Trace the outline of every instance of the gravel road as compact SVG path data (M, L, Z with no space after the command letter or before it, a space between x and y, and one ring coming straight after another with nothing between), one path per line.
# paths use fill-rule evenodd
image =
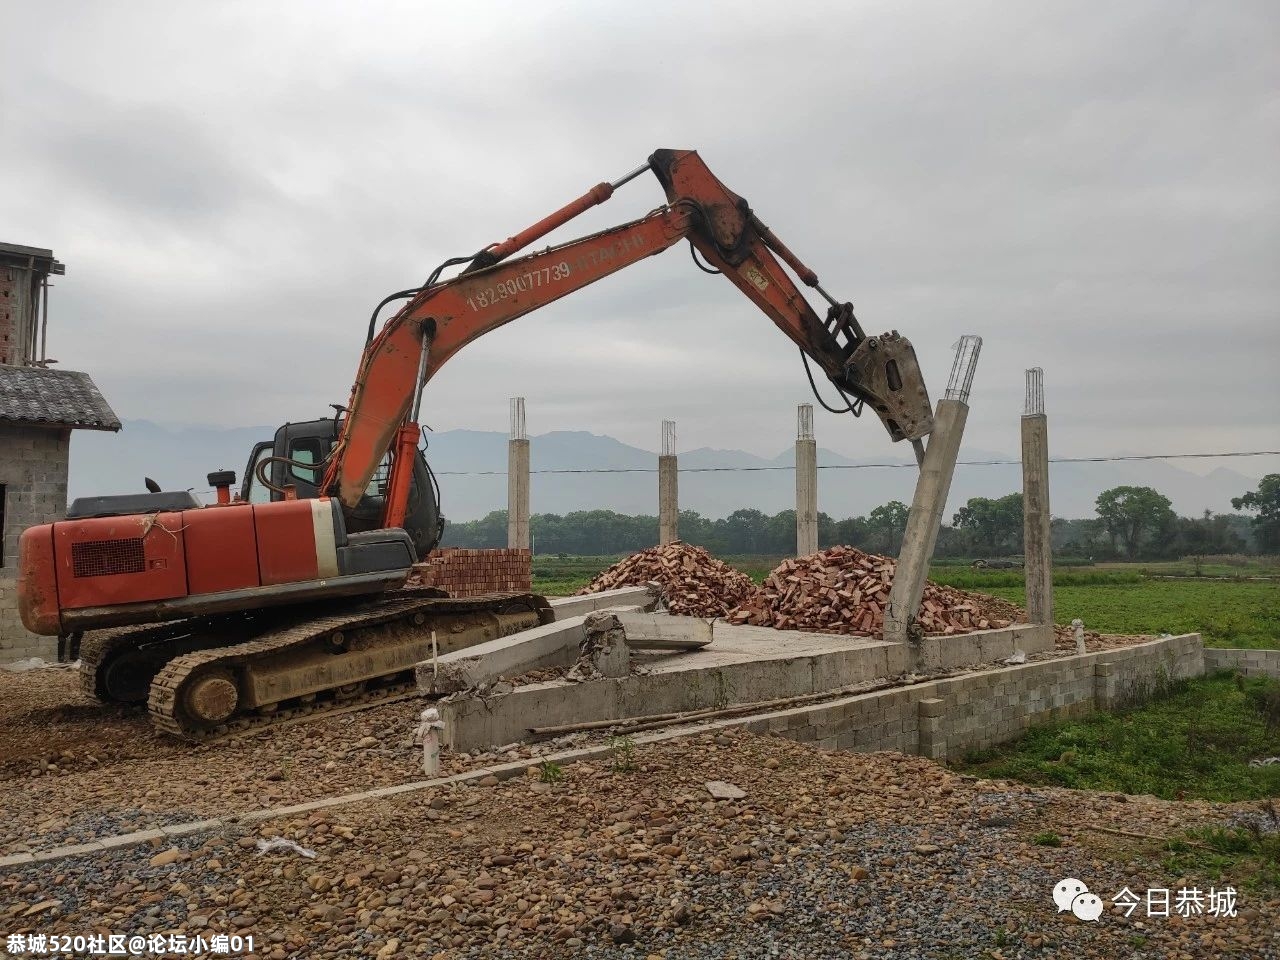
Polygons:
M1235 917L1124 917L1111 908L1092 924L1055 910L1051 889L1063 877L1077 877L1107 901L1119 890L1214 885L1209 878L1172 876L1162 867L1156 843L1097 832L1099 826L1158 836L1242 816L1251 806L1183 803L973 780L924 759L896 754L829 753L785 740L734 732L639 746L628 764L592 761L566 765L551 786L532 775L503 783L436 789L193 837L181 841L0 872L0 933L236 933L255 936L256 957L621 958L698 958L991 957L1280 957L1280 898L1242 888ZM284 836L317 853L311 860L287 851L258 854L256 837ZM713 801L704 783L727 780L746 792L741 800ZM1047 830L1062 836L1061 847L1036 846L1030 838Z

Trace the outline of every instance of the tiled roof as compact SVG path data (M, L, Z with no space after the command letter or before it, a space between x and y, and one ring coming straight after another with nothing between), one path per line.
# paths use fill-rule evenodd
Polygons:
M0 423L16 423L116 431L121 427L119 420L87 373L36 367L0 365Z

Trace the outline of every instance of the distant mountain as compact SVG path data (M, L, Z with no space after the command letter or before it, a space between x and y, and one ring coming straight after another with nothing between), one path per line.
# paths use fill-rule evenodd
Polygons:
M241 475L253 444L273 436L274 427L175 429L144 421L127 421L119 434L76 432L71 447L69 497L143 490L143 475L155 478L166 489L207 490L206 474L214 469L233 469ZM656 514L656 454L586 431L556 431L531 438L532 470L610 471L606 472L534 473L530 481L533 512L562 513L586 509L609 509L628 514ZM1151 486L1168 496L1179 514L1193 517L1206 509L1227 513L1231 498L1256 487L1258 480L1221 467L1202 477L1164 461L1051 464L1051 499L1054 516L1094 517L1094 501L1100 491L1122 484ZM794 507L794 447L769 460L743 451L702 448L680 453L680 506L717 519L743 506L771 513ZM429 460L439 479L445 516L461 522L506 507L507 436L499 432L455 430L430 435ZM889 460L856 460L819 448L819 507L836 518L864 514L893 498L909 503L914 487L914 459ZM1016 464L959 466L953 482L947 517L972 496L996 497L1021 489L1020 467ZM1016 460L1016 456L965 448L961 461ZM739 468L733 471L709 470L716 467Z

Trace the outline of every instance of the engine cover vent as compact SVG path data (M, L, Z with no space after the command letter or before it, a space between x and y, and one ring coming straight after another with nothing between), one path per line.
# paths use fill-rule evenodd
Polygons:
M73 574L78 578L137 573L145 572L146 568L143 538L127 538L125 539L76 542L72 544Z

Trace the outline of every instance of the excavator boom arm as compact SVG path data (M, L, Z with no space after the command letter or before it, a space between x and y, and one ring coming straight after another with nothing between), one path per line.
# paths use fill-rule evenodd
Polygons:
M512 260L505 258L608 197L635 173L613 184L604 183L518 235L484 249L458 277L423 288L391 319L364 352L338 442L322 487L353 508L388 451L395 450L387 506L388 525L397 525L408 490L404 462L416 443L417 424L411 422L410 411L422 388L458 350L489 331L665 249L686 238L819 366L836 386L856 400L870 403L895 439L924 437L932 427L929 402L911 345L895 334L865 338L848 303L836 303L820 288L817 277L756 217L745 201L719 182L694 151L658 150L647 163L667 192L668 204L638 220ZM819 317L778 261L778 256L832 304L825 321Z

